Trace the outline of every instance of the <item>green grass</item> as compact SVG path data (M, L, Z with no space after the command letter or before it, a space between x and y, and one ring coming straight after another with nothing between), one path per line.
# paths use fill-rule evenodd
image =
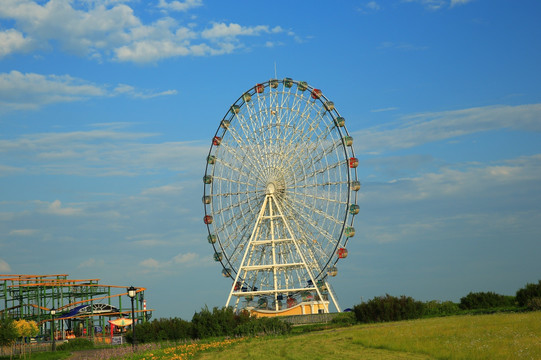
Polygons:
M26 357L20 357L20 359L39 360L58 360L67 359L72 353L68 351L59 351L57 352L34 352L30 354L26 354ZM9 360L11 356L0 356L0 360ZM20 355L16 354L18 355L13 355L13 360L18 360Z
M174 360L197 359L202 360L225 359L252 359L256 358L301 360L334 359L346 360L351 359L376 360L397 359L465 359L469 360L482 359L496 360L501 359L541 359L541 311L525 313L505 313L485 315L465 315L407 321L338 327L332 325L304 327L287 336L249 338L230 340L212 340L191 344L149 346L146 351L140 347L138 354L123 355L116 358L139 360ZM64 352L32 354L31 360L61 359L69 352Z
M216 352L207 352L196 355L195 359L209 360L214 359L251 359L255 358L278 359L411 359L541 359L541 311L530 313L480 315L474 316L457 316L378 324L360 325L286 337L253 339Z

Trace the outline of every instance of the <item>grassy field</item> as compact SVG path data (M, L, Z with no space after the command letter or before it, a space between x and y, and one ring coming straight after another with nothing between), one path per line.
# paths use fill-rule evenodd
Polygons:
M351 359L377 360L396 359L506 359L541 359L541 311L529 313L455 316L409 321L343 327L286 336L230 339L171 345L146 344L140 346L137 354L130 354L130 347L96 351L93 355L76 352L69 356L69 352L57 353L55 358L53 353L33 354L32 359L43 360L66 358L79 359L179 360L197 359L201 360L226 359L252 359L256 358L301 360L334 359L346 360Z
M472 316L457 316L380 324L353 326L288 337L251 339L217 351L199 353L193 358L206 360L217 359L251 359L255 358L278 359L452 359L541 359L541 311L531 313L482 315Z

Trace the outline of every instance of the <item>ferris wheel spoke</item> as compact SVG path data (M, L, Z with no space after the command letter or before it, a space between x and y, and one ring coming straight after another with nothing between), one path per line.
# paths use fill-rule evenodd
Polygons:
M252 145L247 147L241 137L237 132L235 128L231 127L227 133L230 133L237 146L236 147L230 146L227 142L222 145L227 151L227 153L231 155L241 164L248 163L252 169L256 171L261 169L259 158L257 157ZM244 152L240 155L239 151Z
M259 112L255 108L254 101L246 105L248 116L248 123L256 128L251 129L256 140L255 143L262 147L262 150L260 151L259 160L263 162L266 169L269 165L267 156L260 156L268 153L267 140L264 136L266 132L262 131L264 125L263 114ZM259 94L256 101L260 101Z
M321 234L328 240L332 242L336 237L337 234L334 234L326 229L326 227L321 224L325 219L333 228L337 226L341 228L344 222L339 220L333 216L329 215L321 210L314 206L310 206L303 201L298 201L293 198L291 206L288 206L292 213L295 213L295 216L300 217L305 220L308 224L312 225L314 229L317 229L317 234ZM309 214L315 214L319 216L323 221L320 222L311 220L307 215L306 217L307 212ZM302 211L298 208L303 208L307 211Z
M234 179L229 179L224 177L215 176L213 177L213 181L215 180L222 181L226 183L240 184L243 185L249 186L253 186L253 184L241 181Z
M310 211L312 211L316 214L329 221L330 222L340 226L343 224L343 220L340 220L319 209L316 207L311 207L306 204L307 203L303 201L299 201L296 199L292 199L291 201L298 205L303 207Z
M249 180L251 179L250 175L242 170L243 169L234 166L230 163L226 161L222 160L216 160L221 164L219 165L223 165L225 169L224 170L228 169L232 172L229 173L231 177L234 174L238 175L235 177L239 178L243 178Z
M219 215L227 213L248 203L249 201L249 199L244 199L241 201L239 201L231 204L225 207L223 207L217 210L213 211L213 215Z
M322 151L316 155L307 159L302 159L299 157L290 165L293 169L292 172L304 171L306 168L306 163L308 160L312 168L314 168L321 163L322 159L328 160L325 156L331 154L335 149L334 145L329 147L322 149ZM336 167L342 165L347 166L347 160L341 160L325 167L320 167L310 173L306 176L309 177ZM306 177L302 177L298 180L302 182Z
M245 191L230 192L220 193L214 193L213 192L212 197L233 197L241 195L259 194L262 192L255 190L247 190Z

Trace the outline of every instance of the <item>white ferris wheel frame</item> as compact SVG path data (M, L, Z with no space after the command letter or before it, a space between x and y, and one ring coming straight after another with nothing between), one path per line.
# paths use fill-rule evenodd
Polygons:
M357 160L343 119L330 101L318 90L305 83L286 78L282 80L273 79L255 86L246 92L231 106L218 127L207 160L203 201L209 241L214 249L214 259L222 264L224 276L234 279L226 304L236 297L235 308L243 297L249 304L257 296L260 300L273 299L271 311L280 311L283 297L295 302L306 295L322 304L325 312L329 311L327 297L330 296L337 310L341 310L335 295L327 281L327 277L336 275L336 262L347 255L345 248L349 239L354 236L353 220L358 211L357 195L360 185L357 179Z

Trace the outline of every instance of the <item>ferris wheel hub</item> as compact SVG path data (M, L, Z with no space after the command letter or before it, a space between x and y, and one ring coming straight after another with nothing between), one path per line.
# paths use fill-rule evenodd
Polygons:
M271 182L267 184L266 190L266 194L274 194L275 190L276 192L276 187L274 183L272 182Z

